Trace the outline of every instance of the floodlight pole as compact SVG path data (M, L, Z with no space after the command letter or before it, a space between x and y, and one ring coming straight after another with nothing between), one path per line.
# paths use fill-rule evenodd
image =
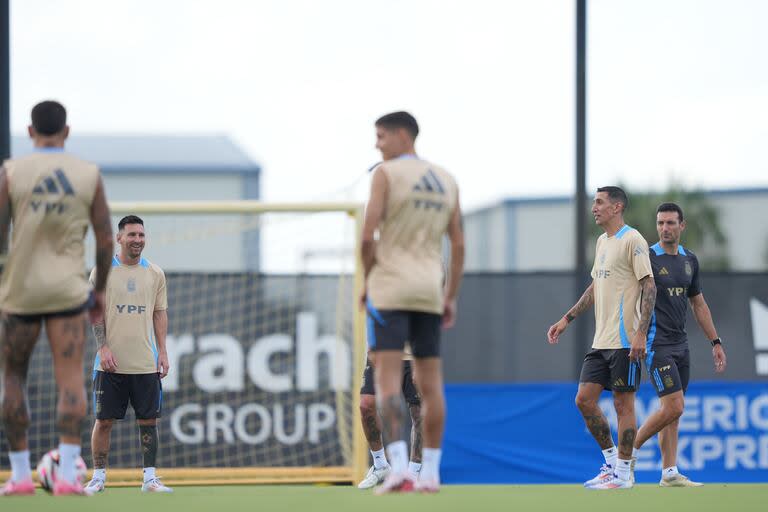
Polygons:
M587 0L576 0L576 125L575 129L576 137L575 216L576 231L575 244L575 266L574 270L575 300L579 300L589 281L586 257L587 228L586 161L586 136L587 132L586 97L586 86L587 64L586 56L587 42ZM579 360L590 344L587 329L588 322L583 320L574 324L576 339L574 346L577 351L575 358Z
M10 157L10 44L10 0L0 0L0 162Z

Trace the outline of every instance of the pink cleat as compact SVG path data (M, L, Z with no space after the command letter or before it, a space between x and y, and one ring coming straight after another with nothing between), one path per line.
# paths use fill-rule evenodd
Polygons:
M78 483L71 483L59 478L54 484L53 491L53 496L90 496L93 494L84 488Z
M411 493L414 489L414 482L408 474L398 474L390 473L381 486L377 487L374 492L377 495L381 495L395 493Z
M419 493L434 494L439 492L440 488L440 483L436 479L426 480L421 480L416 481L414 485L414 491Z
M7 481L0 490L0 496L30 496L35 494L35 484L31 478L20 482L16 482L12 480Z

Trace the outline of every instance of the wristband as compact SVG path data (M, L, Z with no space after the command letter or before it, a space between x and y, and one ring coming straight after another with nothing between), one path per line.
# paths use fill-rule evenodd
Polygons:
M717 345L722 345L722 342L720 338L719 337L710 341L710 342L713 348L714 347Z

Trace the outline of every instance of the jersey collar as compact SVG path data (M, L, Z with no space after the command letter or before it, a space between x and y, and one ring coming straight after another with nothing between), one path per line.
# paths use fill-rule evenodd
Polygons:
M652 246L651 248L655 253L658 256L664 255L665 251L658 241L657 243ZM678 244L678 254L682 256L686 256L687 254L682 244Z

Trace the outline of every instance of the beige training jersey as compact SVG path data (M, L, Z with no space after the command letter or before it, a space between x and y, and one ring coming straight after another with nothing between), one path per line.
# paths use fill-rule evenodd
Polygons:
M153 312L167 309L166 279L163 271L156 265L143 258L135 265L125 265L121 263L119 257L115 255L107 282L106 295L106 341L117 362L116 373L127 374L145 374L157 372L158 351L153 324ZM94 365L94 370L103 370L98 353ZM91 275L91 279L95 279L95 268Z
M629 348L631 339L639 325L642 288L639 281L644 277L653 275L649 257L648 243L637 230L625 225L613 237L608 237L605 233L598 238L592 272L596 326L592 349L612 349Z
M100 174L97 166L86 162L57 148L41 148L30 156L4 161L9 190L12 219L12 234L8 257L0 284L0 310L13 314L41 314L67 311L80 307L87 301L91 288L87 280L84 253L84 239L90 223L91 206Z
M376 245L375 262L368 278L368 292L373 308L385 310L407 310L443 314L443 282L442 241L458 202L458 189L454 178L445 170L427 161L412 157L402 157L383 163L377 171L385 174L388 184L388 196L383 219L379 227L379 238Z

